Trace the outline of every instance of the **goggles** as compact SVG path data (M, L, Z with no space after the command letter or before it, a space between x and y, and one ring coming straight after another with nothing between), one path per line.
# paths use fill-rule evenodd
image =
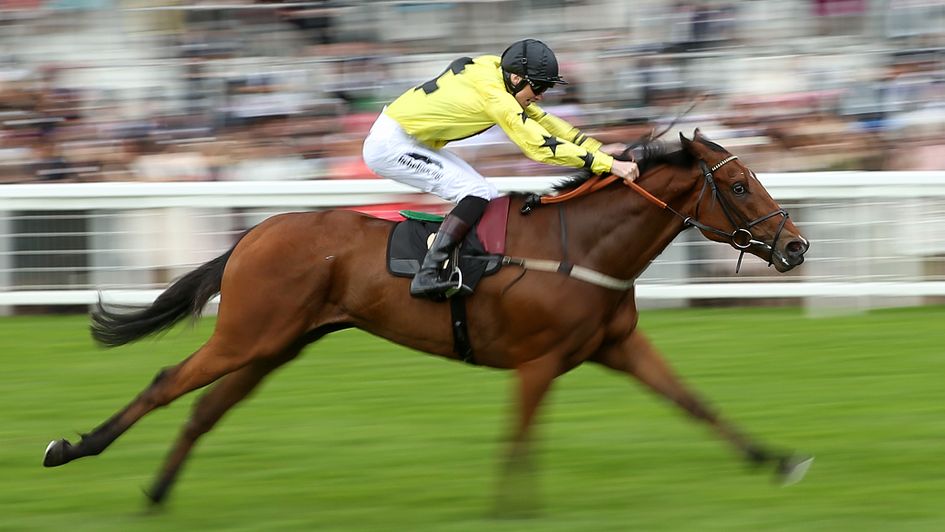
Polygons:
M532 89L534 94L537 96L542 94L554 86L554 83L546 82L532 80L526 78L526 80Z

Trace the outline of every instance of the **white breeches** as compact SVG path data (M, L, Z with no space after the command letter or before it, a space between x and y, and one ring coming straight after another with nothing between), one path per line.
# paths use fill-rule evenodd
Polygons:
M381 113L373 125L363 145L363 158L368 167L379 176L397 181L434 194L443 199L455 203L468 195L490 200L499 195L497 189L473 168L455 154L445 149L431 149L404 132L395 120Z

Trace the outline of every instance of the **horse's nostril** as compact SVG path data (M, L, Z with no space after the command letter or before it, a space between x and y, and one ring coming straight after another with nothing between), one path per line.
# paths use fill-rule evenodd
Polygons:
M795 257L803 255L807 250L809 246L804 240L791 240L786 246L786 251L789 256Z

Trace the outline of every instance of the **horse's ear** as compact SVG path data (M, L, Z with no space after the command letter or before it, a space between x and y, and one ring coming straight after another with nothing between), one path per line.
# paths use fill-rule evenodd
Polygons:
M700 128L697 127L694 131L694 135L693 137L694 141L696 139L702 138L704 136L701 133Z
M687 151L691 152L691 147L692 141L686 137L685 136L682 132L679 132L679 135L682 148Z

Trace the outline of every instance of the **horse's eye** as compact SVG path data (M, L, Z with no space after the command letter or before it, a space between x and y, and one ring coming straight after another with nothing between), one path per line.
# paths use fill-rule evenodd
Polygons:
M747 191L747 189L744 184L739 182L740 183L735 183L732 187L732 189L733 193L740 196L745 194Z

